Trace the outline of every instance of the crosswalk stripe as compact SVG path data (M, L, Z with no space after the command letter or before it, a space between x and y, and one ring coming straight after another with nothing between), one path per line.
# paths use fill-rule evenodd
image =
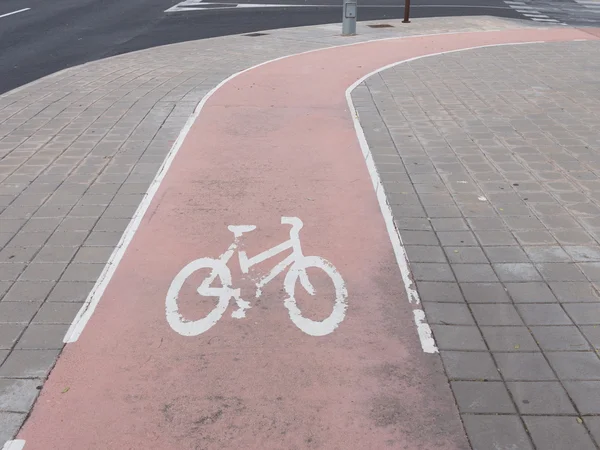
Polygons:
M586 24L600 24L600 0L504 0L504 3L512 9L520 14L522 18L540 23L567 25Z

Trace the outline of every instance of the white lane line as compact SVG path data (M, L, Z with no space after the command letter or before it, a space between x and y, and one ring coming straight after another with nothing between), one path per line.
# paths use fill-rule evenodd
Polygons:
M214 3L204 3L193 7L180 7L176 5L164 11L166 13L182 13L188 11L214 11L240 9L247 8L251 9L266 8L275 8L279 9L292 8L320 8L324 9L339 8L339 5L301 4L244 4L232 3L225 6L213 7ZM411 5L412 8L449 8L462 9L471 8L487 10L494 9L502 10L513 9L508 6L476 5L458 5L428 4L422 5ZM404 5L363 5L361 8L379 9L386 8L404 8Z
M23 450L24 447L26 442L25 440L10 440L6 442L2 448L2 450Z
M521 2L516 2L505 0L504 3L510 6L515 11L520 13L523 17L533 21L541 23L556 24L567 25L561 22L557 19L552 18L548 15L538 10L538 6L532 6L526 5Z
M23 12L30 10L32 8L25 8L20 10L19 10L8 13L1 15L0 14L0 18L8 17L9 16Z
M426 353L437 353L439 352L437 347L430 327L426 319L425 312L421 309L413 309L414 321L417 327L417 331L422 347L423 351Z
M256 68L285 59L328 49L366 44L371 42L459 34L463 32L448 32L401 37L397 36L322 48L276 58L256 65L236 73L225 79L205 95L187 121L161 166L115 249L109 258L101 274L69 328L63 340L64 344L77 341L98 305L128 246L132 240L160 185L196 119L205 105L215 92L228 82L240 75ZM418 293L414 286L408 265L406 253L399 233L395 226L390 208L361 126L351 98L351 92L369 76L400 64L427 57L480 48L541 43L545 41L533 41L529 42L486 45L430 54L398 62L379 69L363 77L346 90L346 98L351 110L355 128L373 183L376 189L377 196L396 258L410 303L420 304L420 299ZM437 353L438 349L430 332L429 325L422 319L421 308L415 308L413 313L423 351L427 353ZM497 30L479 32L483 34L497 32Z
M516 45L522 45L543 43L543 41L508 43L483 45L460 49L428 54L393 63L378 69L366 75L358 80L346 90L346 98L353 121L358 140L362 150L365 161L375 189L380 207L401 274L409 303L421 304L420 297L412 279L409 263L400 232L395 225L392 210L387 200L383 186L359 119L358 113L353 103L351 96L352 91L371 76L402 64L426 58L476 49ZM425 353L439 353L424 311L420 308L413 308L414 321L422 348Z

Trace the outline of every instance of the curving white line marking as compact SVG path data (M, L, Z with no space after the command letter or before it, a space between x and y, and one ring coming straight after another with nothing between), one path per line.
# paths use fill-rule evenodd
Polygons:
M26 441L24 440L10 440L6 442L2 448L2 450L21 450L24 448Z
M425 58L481 48L542 43L542 41L482 45L454 50L445 51L418 56L384 66L360 78L346 90L346 98L357 135L373 184L388 233L403 280L409 303L420 304L420 298L413 281L408 263L408 259L399 230L395 226L391 207L388 203L386 195L363 130L359 120L358 113L353 103L351 96L352 91L370 77L378 73L402 64ZM426 353L439 353L423 310L417 308L413 310L422 349Z
M8 13L1 15L0 14L0 18L8 17L9 16L23 12L30 10L32 8L25 8L20 10L19 10Z
M326 9L339 8L339 5L301 4L253 4L231 3L223 7L210 7L216 3L201 2L194 7L182 7L176 5L164 11L166 13L181 13L189 11L206 11L242 9L246 8L250 9L271 8L283 9L304 8L308 7L313 8ZM411 8L429 8L480 9L484 9L488 10L492 9L509 10L514 8L506 6L478 5L463 5L425 4L411 5ZM397 9L404 8L404 5L361 5L361 9Z
M434 338L433 338L431 329L428 323L427 323L424 311L420 309L414 309L413 312L414 316L414 320L422 347L425 353L437 353L438 351Z
M76 342L80 336L96 308L106 288L124 255L127 248L134 236L160 185L191 128L204 106L216 91L225 84L238 76L256 68L285 59L301 55L334 48L362 45L372 42L447 35L465 34L461 32L438 33L408 36L399 36L377 39L321 48L284 56L261 63L236 73L226 78L204 96L186 123L162 164L115 249L109 258L101 274L69 328L63 340L64 343ZM399 242L399 237L392 220L390 225L386 218L386 223L399 266L400 261L397 247L394 243L394 234ZM366 78L377 72L411 60L392 64L371 73L352 85L346 92L347 99L351 91ZM387 206L386 195L382 192L377 196L383 211L383 204ZM418 295L413 287L409 297L418 302ZM428 57L456 51L447 51L421 57ZM478 31L482 34L496 32L500 30ZM354 112L353 117L356 112L349 98L349 104ZM401 252L405 255L404 248L400 244ZM376 174L376 168L368 171ZM462 49L457 51L473 49L478 47L473 47L468 49ZM408 276L408 272L403 275L403 279ZM406 288L409 289L412 285L412 281ZM358 124L357 132L362 130ZM406 266L406 257L404 256L404 266ZM489 45L484 47L491 47L496 45ZM361 137L364 141L364 132ZM510 44L497 44L501 45L512 45ZM379 196L383 194L383 200ZM542 41L529 42L537 43ZM404 270L408 270L407 266Z

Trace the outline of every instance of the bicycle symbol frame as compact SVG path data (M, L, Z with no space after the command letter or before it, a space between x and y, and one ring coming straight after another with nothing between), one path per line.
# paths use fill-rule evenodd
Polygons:
M231 270L226 266L237 250L241 272L247 274L250 268L291 248L291 254L273 267L270 272L256 282L256 298L261 296L263 287L288 268L284 281L284 288L288 298L284 300L284 305L288 310L290 318L299 329L312 336L323 336L332 333L344 319L347 308L347 290L343 279L335 267L325 259L317 256L305 256L302 252L299 233L304 224L298 217L281 217L281 224L291 225L290 236L288 240L257 255L249 258L245 251L239 249L239 240L243 234L257 229L254 225L229 226L228 228L234 235L234 241L219 258L199 258L186 265L174 278L169 288L166 298L166 318L172 329L183 336L196 336L209 330L220 320L229 305L231 298L235 299L237 309L232 314L232 318L243 319L251 305L240 297L240 289L232 287ZM296 304L295 293L297 280L312 297L316 294L314 287L309 281L307 271L310 267L323 270L332 281L335 289L335 301L331 314L321 322L304 317ZM196 291L201 297L218 297L217 305L207 316L197 320L187 320L180 314L178 305L179 293L187 279L195 272L207 268L211 269L210 275L204 279ZM210 287L218 277L223 287Z

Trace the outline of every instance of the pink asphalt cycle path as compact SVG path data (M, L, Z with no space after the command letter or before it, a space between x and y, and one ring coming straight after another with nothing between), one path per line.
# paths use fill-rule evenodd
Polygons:
M565 41L592 37L580 30L552 28L443 35L380 41L313 52L276 61L241 74L221 87L205 105L172 164L91 319L78 341L67 345L18 439L26 440L25 450L70 449L346 449L350 448L465 449L469 447L437 355L423 354L391 244L345 101L345 89L361 77L385 65L423 55L483 45L537 41ZM171 329L165 317L165 297L175 275L194 258L221 256L233 240L227 225L252 224L258 228L242 237L250 257L288 239L290 226L280 224L282 215L299 217L305 224L300 234L304 255L318 255L332 262L345 281L348 294L346 316L335 331L322 337L309 336L293 324L284 305L283 274L266 286L260 300L254 300L252 283L239 275L237 256L229 261L235 285L252 305L245 319L232 319L233 299L222 319L202 335L184 337ZM181 313L195 319L215 306L193 291L198 284L181 289ZM297 301L312 318L330 314L333 294L312 302L308 295ZM314 281L317 292L327 292L328 285L317 277ZM274 258L258 268L262 275L280 259Z

